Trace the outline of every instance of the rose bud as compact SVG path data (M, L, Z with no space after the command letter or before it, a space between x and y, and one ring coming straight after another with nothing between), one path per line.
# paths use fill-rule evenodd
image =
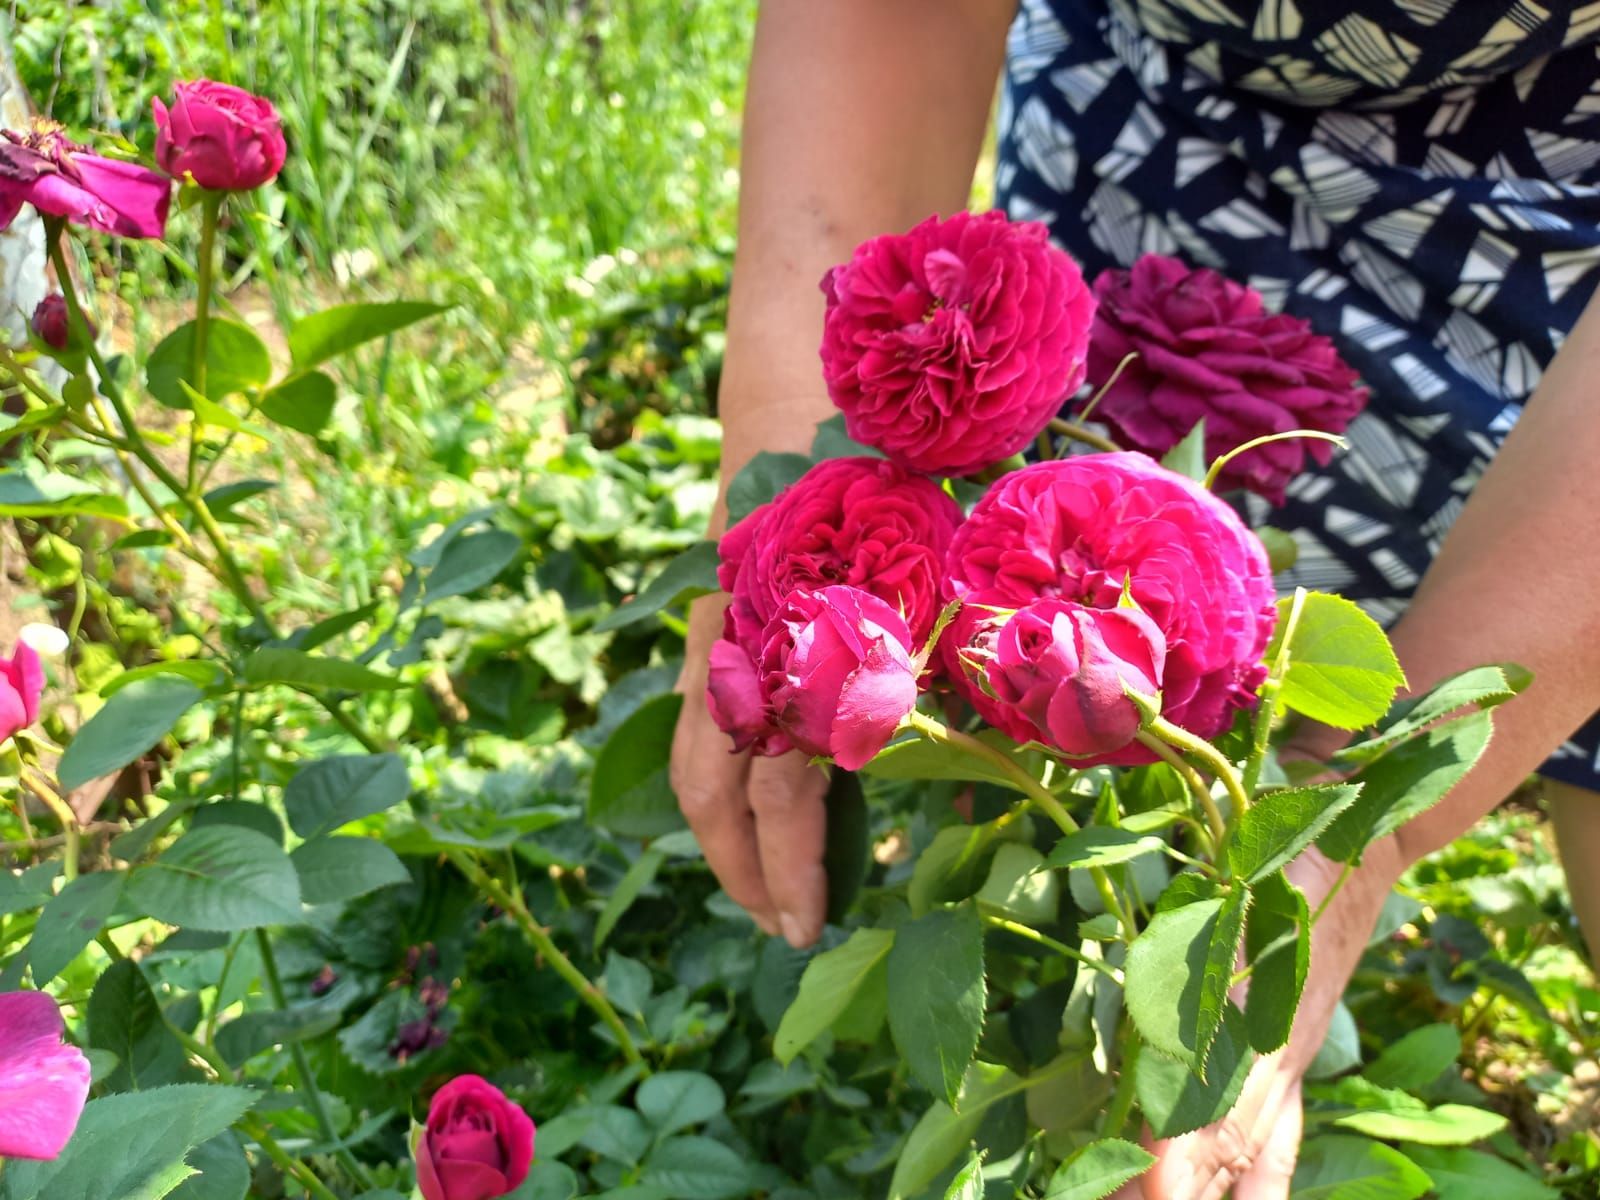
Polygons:
M39 302L35 309L31 321L32 332L41 342L55 350L66 350L69 338L68 311L64 297L58 293L52 293Z
M91 1071L86 1057L76 1047L62 1042L62 1022L58 1006L49 995L39 992L0 993L0 1158L48 1160L56 1158L73 1134L87 1098Z
M706 698L709 711L718 727L732 738L734 752L752 750L759 755L772 756L792 750L792 744L775 726L771 708L762 690L760 677L747 652L727 638L715 642L710 653Z
M43 665L36 651L25 642L19 642L11 658L0 658L0 744L37 719L44 682Z
M518 1188L527 1176L534 1156L536 1128L529 1116L498 1089L477 1075L463 1075L452 1080L435 1094L430 1105L426 1124L413 1146L419 1188L425 1200L492 1200Z
M813 755L829 757L848 771L865 765L885 745L916 702L920 665L915 661L911 633L904 619L883 601L859 589L838 585L814 591L794 591L766 628L760 681L775 723L798 748Z
M158 97L151 102L158 131L155 151L158 164L175 178L191 178L199 187L222 191L250 190L276 178L286 158L286 146L278 112L269 100L232 85L206 80L178 83L170 110Z
M1156 699L1159 693L1166 654L1165 637L1151 619L1132 607L1100 609L1065 600L1045 599L1019 610L1002 624L983 675L997 702L1018 710L1039 732L1040 739L1074 756L1090 756L1117 751L1133 740L1141 725L1140 713L1123 689Z

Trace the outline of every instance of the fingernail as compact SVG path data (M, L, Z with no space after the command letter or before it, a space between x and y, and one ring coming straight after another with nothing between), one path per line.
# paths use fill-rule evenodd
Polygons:
M800 920L792 914L784 913L780 915L780 923L784 937L794 949L804 949L813 940L806 936L806 931Z

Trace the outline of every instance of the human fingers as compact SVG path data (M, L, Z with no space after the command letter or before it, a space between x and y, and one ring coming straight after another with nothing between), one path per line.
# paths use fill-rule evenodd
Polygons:
M1300 1081L1295 1080L1279 1105L1265 1143L1252 1165L1235 1185L1234 1200L1288 1200L1302 1136L1303 1118Z
M760 855L761 873L784 937L797 949L812 945L820 936L826 916L827 881L823 861L826 830L826 776L798 752L774 758L758 758L752 762L746 786L749 803L755 817L755 833Z

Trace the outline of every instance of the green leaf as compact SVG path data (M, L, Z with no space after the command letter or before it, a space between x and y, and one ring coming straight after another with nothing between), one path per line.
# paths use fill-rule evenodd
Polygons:
M1338 815L1355 803L1361 789L1359 784L1339 783L1270 792L1255 801L1239 820L1227 849L1228 868L1232 875L1254 883L1276 872L1297 856L1321 834Z
M314 437L322 431L331 417L337 402L337 388L333 379L319 371L311 370L295 374L262 393L258 406L262 414L272 422Z
M703 1136L683 1136L669 1139L658 1145L645 1161L640 1178L643 1184L659 1189L662 1195L678 1200L729 1200L746 1195L756 1187L757 1177L741 1155L721 1142Z
M302 899L312 905L344 901L387 887L411 882L411 875L395 852L383 843L367 837L323 836L304 843L289 856L299 879Z
M206 398L216 402L228 394L250 391L265 385L271 377L272 367L269 351L259 336L246 326L214 315L209 322L206 344ZM172 330L150 353L145 365L146 386L152 397L169 409L186 410L192 406L183 386L194 382L189 377L193 355L194 321L189 321Z
M103 684L100 691L101 696L108 699L128 686L141 680L157 677L174 677L186 680L203 690L217 686L226 679L226 672L220 664L207 660L181 660L146 664L123 671Z
M45 862L18 872L0 867L0 917L41 907L51 899L54 879L60 874L61 864L54 862Z
M522 552L522 540L512 533L497 528L480 532L464 534L451 540L442 553L438 563L427 576L425 598L430 603L452 596L469 594L489 584Z
M283 825L276 812L264 802L249 800L221 800L198 806L193 811L190 829L214 825L236 825L251 829L266 836L281 847L285 841Z
M81 953L103 928L120 901L124 878L121 872L107 871L83 875L65 885L61 891L46 903L35 926L28 950L29 962L35 987L43 988Z
M1357 801L1317 838L1318 849L1335 861L1358 862L1367 844L1396 830L1408 821L1439 802L1473 766L1489 744L1493 721L1489 711L1475 711L1466 717L1438 727L1398 745L1361 770L1351 781L1363 785Z
M1559 1194L1534 1176L1494 1156L1470 1149L1417 1146L1408 1150L1409 1158L1430 1177L1437 1200L1483 1200L1487 1196L1497 1200L1560 1200Z
M1361 1059L1359 1032L1349 1008L1341 1001L1335 1008L1327 1033L1306 1073L1306 1079L1315 1080L1330 1078L1360 1065Z
M825 795L826 824L823 866L826 873L828 894L826 916L830 923L841 923L860 890L871 862L870 822L865 798L859 778L855 773L837 768L830 773L829 787Z
M1427 1192L1431 1184L1427 1174L1402 1153L1380 1143L1361 1138L1334 1135L1316 1137L1303 1144L1293 1178L1293 1200L1414 1200Z
M617 728L598 753L591 779L587 811L589 821L615 834L645 838L656 837L685 827L668 779L672 739L684 698L677 693L667 693L649 699Z
M914 916L923 916L937 903L963 900L977 892L985 880L999 846L1006 842L1026 842L1031 835L1026 819L990 822L979 825L956 825L940 830L914 864L907 898Z
M1203 482L1207 474L1208 466L1205 455L1205 423L1203 417L1191 429L1161 460L1161 465L1197 482Z
M972 1153L967 1163L955 1176L945 1193L944 1200L984 1200L985 1188L981 1156Z
M153 863L135 869L129 876L124 892L127 903L138 911L166 923L197 929L227 932L302 921L299 882L289 856L267 836L239 826L220 825L191 830L161 854Z
M1252 889L1252 903L1249 911L1246 937L1247 959L1253 967L1245 1007L1246 1032L1251 1047L1261 1053L1271 1053L1287 1043L1308 970L1310 953L1310 927L1308 906L1304 895L1279 872L1261 879Z
M1531 679L1523 668L1510 665L1490 665L1471 669L1446 679L1422 696L1397 703L1380 726L1376 736L1346 747L1335 756L1335 762L1353 764L1370 762L1400 742L1464 708L1490 709L1519 694Z
M1155 1157L1141 1147L1117 1138L1103 1138L1083 1147L1063 1163L1052 1177L1045 1193L1045 1200L1102 1200L1122 1185L1144 1173L1156 1161Z
M959 1097L959 1112L943 1102L936 1102L914 1126L896 1162L889 1190L889 1200L909 1200L923 1192L944 1169L970 1144L986 1113L994 1104L1024 1088L1027 1083L999 1065L975 1061L969 1069Z
M596 923L593 942L594 951L598 954L616 924L641 893L653 880L667 857L661 851L652 849L642 853L625 874L609 897Z
M603 1105L594 1109L594 1118L579 1137L578 1144L600 1155L629 1167L636 1165L651 1143L652 1135L642 1118L633 1110L614 1105Z
M331 756L304 765L286 785L282 800L293 832L308 841L362 818L386 810L409 799L410 784L404 761L395 753L367 755Z
M817 955L809 962L801 979L798 995L785 1012L774 1037L774 1054L785 1066L801 1051L831 1026L845 1011L868 977L889 954L895 939L894 930L859 928L842 945Z
M1135 1091L1141 1109L1156 1138L1176 1137L1216 1122L1232 1108L1242 1090L1254 1058L1247 1043L1243 1019L1232 1004L1228 1005L1208 1058L1206 1079L1202 1081L1184 1064L1148 1050L1139 1055L1135 1068Z
M74 1135L60 1157L47 1163L10 1159L0 1180L0 1200L161 1200L191 1172L183 1160L189 1151L223 1132L255 1103L261 1094L248 1089L214 1084L184 1084L89 1100Z
M33 517L79 515L124 519L127 515L126 503L119 497L104 494L92 484L59 473L31 474L16 470L0 471L0 517Z
M1490 1137L1507 1127L1507 1119L1500 1114L1472 1106L1450 1103L1431 1108L1405 1092L1381 1087L1359 1077L1348 1077L1329 1085L1316 1085L1308 1090L1309 1096L1346 1106L1352 1110L1332 1117L1332 1124L1387 1141L1408 1141L1434 1145L1468 1145Z
M1158 837L1126 829L1100 825L1090 825L1059 839L1044 862L1048 868L1081 868L1104 867L1122 864L1150 853L1164 851L1165 843Z
M801 454L760 451L738 472L728 486L726 496L729 526L736 524L757 508L770 501L813 467L811 458Z
M92 780L113 773L142 756L167 736L186 711L202 698L201 690L188 680L172 675L158 675L132 683L116 692L73 737L60 760L58 776L63 792L71 792Z
M302 690L335 689L343 691L361 692L400 688L406 686L402 680L375 672L357 663L339 659L313 655L286 647L264 647L254 651L245 662L244 680L252 686L283 684Z
M1412 1030L1385 1048L1376 1060L1363 1071L1364 1078L1379 1087L1409 1091L1418 1091L1433 1083L1456 1061L1461 1052L1461 1033L1454 1025L1436 1023Z
M596 631L605 632L621 628L642 620L664 609L682 604L688 600L718 590L717 569L720 561L715 542L707 540L696 543L669 561L635 597L602 618L595 626Z
M998 907L1008 918L1033 927L1049 927L1058 920L1060 901L1060 878L1045 868L1045 858L1031 846L1008 842L999 846L983 886L977 894L979 900Z
M1227 997L1250 896L1244 888L1237 887L1225 897L1199 901L1157 914L1129 948L1126 967L1126 1000L1129 1014L1150 1047L1185 1064L1197 1073L1205 1073L1208 1053L1227 1009L1232 1009Z
M451 306L411 301L398 301L385 303L360 303L337 306L308 315L295 323L289 334L288 343L296 370L302 372L371 340L386 336L414 323L446 311Z
M318 1037L340 1027L342 1015L338 1008L324 1005L308 1005L290 1009L246 1012L226 1023L218 1030L215 1041L216 1050L228 1064L238 1067L256 1055L276 1046Z
M845 430L845 421L843 413L836 413L830 417L818 422L810 450L812 461L819 462L827 459L846 457L865 457L884 458L882 452L855 441L849 437Z
M895 1042L916 1080L953 1107L983 1030L986 995L982 923L973 903L938 909L895 929L887 961L889 1026Z
M635 1106L639 1112L654 1128L659 1138L688 1127L708 1122L724 1111L725 1099L721 1086L707 1074L693 1071L662 1071L641 1083L635 1097Z
M113 1053L119 1061L115 1069L103 1082L109 1091L125 1091L145 1089L177 1081L185 1061L183 1048L166 1024L153 991L138 964L126 959L113 963L96 982L87 1007L89 1047Z
M1011 790L1020 790L1016 779L984 757L958 747L934 742L918 735L911 735L888 745L862 769L862 773L873 777L894 780L949 780L993 783ZM1042 765L1044 759L1036 752L1017 751L1016 744L997 731L988 730L977 736L984 741L1014 758L1022 769L1037 778L1036 765Z
M1263 526L1254 530L1267 551L1270 571L1275 575L1286 571L1293 567L1298 559L1299 551L1298 544L1290 533L1276 528Z
M252 1179L249 1163L237 1139L230 1131L197 1146L187 1157L188 1165L200 1173L185 1180L170 1196L170 1200L245 1200Z
M1288 648L1289 662L1279 693L1283 705L1308 717L1340 729L1358 729L1379 720L1388 710L1405 678L1389 640L1379 625L1351 601L1333 595L1313 592L1305 594ZM1295 598L1280 599L1278 629L1265 657L1268 662L1274 661Z

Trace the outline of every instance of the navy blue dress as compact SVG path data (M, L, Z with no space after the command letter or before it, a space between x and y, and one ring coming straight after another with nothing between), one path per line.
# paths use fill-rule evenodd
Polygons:
M1244 280L1330 337L1373 390L1369 407L1348 430L1352 450L1296 479L1282 509L1249 497L1251 519L1293 531L1302 552L1289 584L1341 592L1387 621L1401 613L1446 531L1592 293L1600 260L1600 2L1516 0L1024 0L1010 35L997 175L998 201L1012 217L1042 220L1090 276L1156 251ZM1600 790L1600 720L1580 731L1543 768L1543 774Z

